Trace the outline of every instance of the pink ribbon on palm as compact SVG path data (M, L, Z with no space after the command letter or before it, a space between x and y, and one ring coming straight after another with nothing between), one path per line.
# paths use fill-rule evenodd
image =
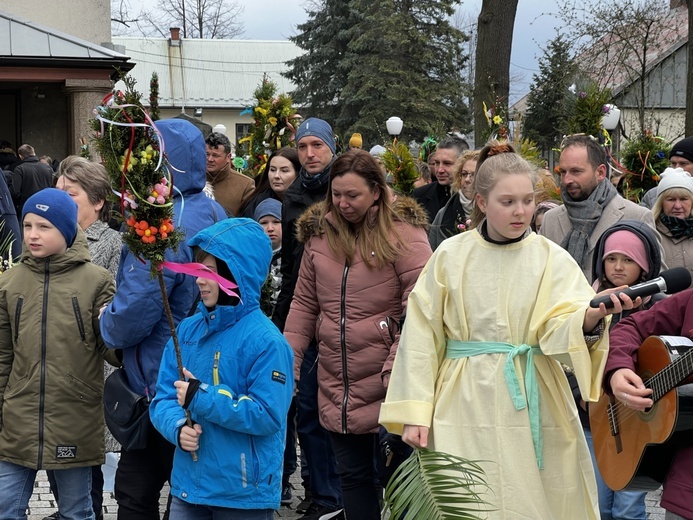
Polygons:
M233 282L228 280L211 270L203 264L194 262L182 264L168 261L161 262L161 267L164 267L174 272L212 280L216 281L219 285L219 286L227 295L239 298L240 301L240 296L233 290L238 288L238 285Z

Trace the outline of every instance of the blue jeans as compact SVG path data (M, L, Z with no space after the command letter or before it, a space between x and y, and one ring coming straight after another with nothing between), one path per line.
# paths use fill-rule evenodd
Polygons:
M54 471L53 473L60 496L59 509L62 520L95 520L90 493L92 480L92 467L81 467ZM33 469L0 460L0 517L4 520L25 520L29 501L32 494L37 471Z
M322 506L334 509L342 508L342 497L339 477L337 473L336 460L333 452L329 434L319 422L318 401L317 359L318 351L315 342L311 342L311 346L306 350L300 370L300 380L298 384L297 405L297 432L302 454L305 454L308 468L310 489L313 501Z
M91 495L93 508L96 520L99 520L103 518L103 514L102 510L103 504L103 497L104 479L101 465L92 466L92 478ZM50 490L54 497L56 503L59 503L59 492L56 485L54 474L54 470L47 470L46 472Z
M274 510L270 509L245 510L190 504L174 496L171 501L170 520L274 520Z
M612 491L604 482L599 472L596 461L593 442L590 430L584 429L585 435L594 467L597 483L599 503L599 508L602 520L647 520L645 501L646 492L628 491Z

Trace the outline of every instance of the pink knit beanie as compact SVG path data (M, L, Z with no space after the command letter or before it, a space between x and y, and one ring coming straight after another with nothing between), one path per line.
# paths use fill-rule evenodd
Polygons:
M604 254L601 260L605 260L609 254L618 253L626 255L638 264L646 273L649 272L649 263L645 247L642 241L638 236L631 232L626 230L619 230L608 236L604 245Z

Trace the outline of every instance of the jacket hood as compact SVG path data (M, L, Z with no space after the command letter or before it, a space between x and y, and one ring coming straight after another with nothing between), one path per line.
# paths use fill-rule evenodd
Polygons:
M225 262L233 275L239 288L242 301L236 308L240 313L245 314L259 307L261 288L267 278L272 257L271 241L259 224L252 219L244 218L230 218L221 221L197 233L188 243L189 247L197 246Z
M424 229L428 232L429 224L428 217L425 211L415 199L406 196L398 195L392 205L399 221ZM324 233L324 227L327 221L321 220L320 216L326 201L321 201L309 207L299 218L296 223L297 237L300 242L305 243L310 238Z
M172 198L178 198L182 195L178 190L185 196L201 192L205 186L206 178L206 151L204 138L201 132L191 123L182 119L169 119L156 121L156 126L160 132L164 142L164 151L169 163L169 170L173 179L174 192Z
M640 238L645 245L645 250L650 265L645 277L645 281L651 280L659 276L662 262L659 246L659 242L654 230L642 221L632 220L622 220L605 231L598 240L593 258L592 274L595 281L601 281L604 275L603 259L606 238L615 232L623 230L632 232Z

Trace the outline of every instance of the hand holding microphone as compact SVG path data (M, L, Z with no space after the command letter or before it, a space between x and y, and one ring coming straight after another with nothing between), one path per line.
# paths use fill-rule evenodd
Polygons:
M683 267L677 267L661 273L660 277L639 284L633 285L624 290L593 298L590 302L590 307L595 308L599 308L600 303L604 303L607 309L613 308L614 302L610 299L611 294L615 294L620 300L620 294L625 294L634 300L638 297L644 297L653 295L662 292L669 294L673 294L689 288L691 284L691 276L687 269Z

